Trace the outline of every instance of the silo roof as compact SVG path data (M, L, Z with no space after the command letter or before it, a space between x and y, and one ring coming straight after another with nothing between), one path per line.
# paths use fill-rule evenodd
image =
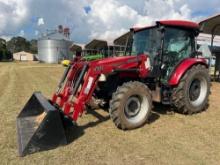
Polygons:
M43 35L40 39L39 37L39 40L49 40L47 39L54 40L65 40L69 41L70 39L65 36L61 33L57 32L53 32L48 34L44 36Z

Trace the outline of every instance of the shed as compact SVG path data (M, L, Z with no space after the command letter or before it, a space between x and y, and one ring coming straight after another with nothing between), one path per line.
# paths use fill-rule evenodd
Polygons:
M85 44L74 43L70 46L70 50L73 52L82 52L85 48Z
M22 51L20 52L14 53L13 55L13 59L19 61L34 61L34 54L28 52Z
M132 33L132 32L129 31L125 33L114 40L114 45L126 46L125 45L127 44L128 40L130 37Z
M214 74L214 79L218 78L220 81L220 51L214 47L214 41L215 37L220 35L220 14L216 14L218 15L213 16L199 22L200 28L200 29L203 33L211 35L211 50L213 54L216 58ZM217 75L218 72L218 76Z
M91 54L89 55L97 54L101 54L105 56L106 57L111 56L113 53L113 43L109 41L97 39L93 39L93 40L86 44L85 47L86 51L85 49L85 54Z
M85 46L86 49L95 50L105 49L108 45L107 41L95 39L93 40L87 44Z
M114 47L115 51L114 51L116 56L119 56L124 55L126 49L129 44L129 42L130 42L132 38L131 39L132 35L132 32L130 31L127 32L117 38L113 41L114 43Z

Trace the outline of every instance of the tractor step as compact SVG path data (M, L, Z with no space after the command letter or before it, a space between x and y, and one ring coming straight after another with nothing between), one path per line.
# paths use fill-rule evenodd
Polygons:
M61 145L66 145L67 143L64 127L64 117L61 112L61 111L56 108L39 92L34 92L33 94L20 113L17 118L17 132L18 138L19 156L24 156L36 152L52 149L57 147Z

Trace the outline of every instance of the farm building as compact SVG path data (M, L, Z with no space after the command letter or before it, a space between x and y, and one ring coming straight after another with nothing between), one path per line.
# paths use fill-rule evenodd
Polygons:
M83 53L85 49L85 44L73 43L70 47L69 49L71 49L69 50L73 52L73 56L75 56L77 54L83 55Z
M126 45L131 36L130 33L126 33L118 38L116 38L113 42L111 41L96 39L95 39L91 41L85 45L85 54L101 54L104 56L102 57L118 56L123 55L125 50Z
M105 57L109 56L109 52L110 54L109 49L108 42L104 40L95 39L91 41L85 45L85 54L88 55L100 54L104 56L102 57L107 56Z
M38 40L38 57L40 62L51 63L58 63L63 60L66 59L71 59L73 58L69 48L72 43L72 42L69 38L70 33L69 28L64 28L60 25L57 30L47 31L47 33L40 38Z
M83 56L89 56L100 55L103 57L118 56L123 55L126 47L127 42L128 42L131 37L131 33L129 32L128 32L120 36L113 41L115 42L104 40L98 39L94 39L90 41L86 44L73 43L70 47L70 49L73 53L73 56L77 54L79 55L79 54Z
M73 55L79 54L83 56L90 56L99 55L103 57L107 57L112 55L113 54L114 46L112 43L105 40L95 39L92 40L86 44L81 44L75 43L71 45L70 50L75 54Z
M34 61L34 54L28 52L22 51L20 52L14 53L13 55L13 59L17 61Z
M114 40L114 48L115 52L114 50L116 56L118 56L123 55L127 46L131 40L132 36L132 33L129 31L125 33L120 36Z
M210 17L204 20L199 23L200 27L200 28L204 34L203 35L203 39L204 40L200 39L200 42L202 42L206 41L206 43L209 43L212 56L212 58L215 58L214 78L220 80L220 14Z

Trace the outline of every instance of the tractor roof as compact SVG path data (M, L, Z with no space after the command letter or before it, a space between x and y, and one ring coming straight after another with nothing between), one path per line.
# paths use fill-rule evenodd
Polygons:
M199 25L197 23L189 21L181 20L163 20L161 21L157 21L157 24L165 25L166 26L173 26L186 28L191 29L199 29Z
M136 27L132 29L135 31L139 31L141 30L150 28L155 27L158 25L171 26L176 27L180 27L184 28L189 29L199 30L199 25L197 23L189 21L181 20L163 20L159 21L156 21L156 25L150 26L148 26L140 28Z

